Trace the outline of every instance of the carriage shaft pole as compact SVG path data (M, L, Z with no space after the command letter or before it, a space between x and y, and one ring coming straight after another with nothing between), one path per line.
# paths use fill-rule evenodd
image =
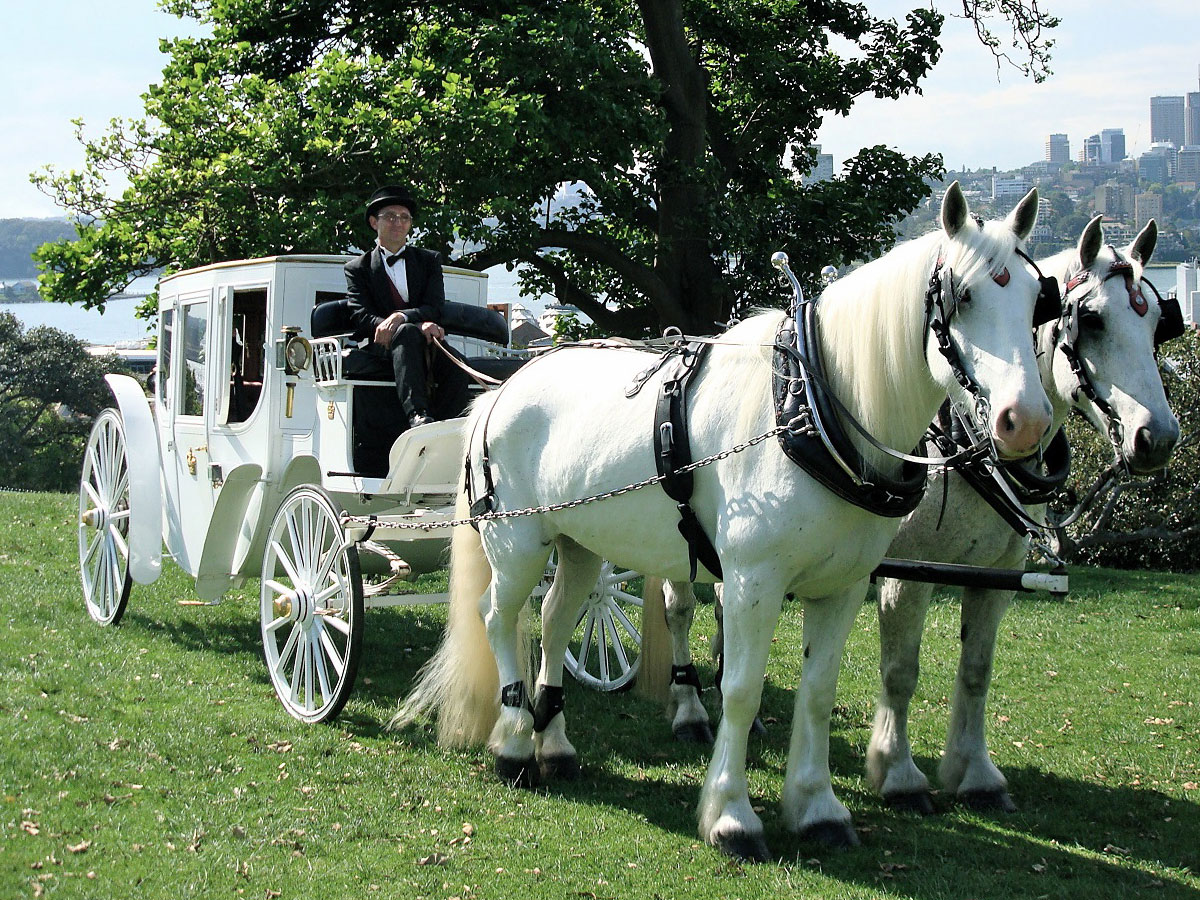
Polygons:
M1046 591L1056 596L1065 596L1069 591L1068 577L1066 571L1041 572L905 560L885 558L872 574L872 578L884 577L954 586L990 588L1028 592Z

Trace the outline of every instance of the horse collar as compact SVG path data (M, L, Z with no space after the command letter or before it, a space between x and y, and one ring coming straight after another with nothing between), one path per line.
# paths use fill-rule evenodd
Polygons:
M880 516L901 518L916 508L925 492L926 470L920 463L905 461L900 477L894 478L869 470L865 460L846 435L835 411L834 400L827 390L817 337L814 304L802 303L795 318L785 315L776 334L772 386L777 425L789 426L778 435L782 450L788 457L824 486L852 504Z

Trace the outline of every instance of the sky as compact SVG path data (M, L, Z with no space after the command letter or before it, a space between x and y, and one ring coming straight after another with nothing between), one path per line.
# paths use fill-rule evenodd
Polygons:
M924 84L924 95L890 102L861 98L848 116L828 119L817 138L838 167L860 147L881 143L911 154L941 152L949 169L1017 168L1043 158L1046 135L1061 132L1069 135L1073 158L1086 137L1107 128L1124 128L1129 155L1137 155L1149 147L1149 97L1200 91L1200 19L1191 0L1040 0L1046 10L1064 20L1055 33L1051 76L1040 86L1007 65L998 69L967 23L949 18L943 32L944 55ZM30 173L49 165L60 171L83 168L83 154L74 136L73 119L83 119L87 136L99 137L112 117L138 117L142 111L141 94L158 79L166 59L157 48L161 37L199 33L197 26L161 12L151 0L0 0L4 28L0 35L0 218L60 216L64 212L28 182ZM873 13L902 18L915 0L865 0ZM934 0L946 14L959 7L951 0Z

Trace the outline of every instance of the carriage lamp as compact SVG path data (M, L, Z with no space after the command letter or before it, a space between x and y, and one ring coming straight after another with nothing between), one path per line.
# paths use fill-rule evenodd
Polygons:
M293 376L307 368L312 358L312 350L310 342L304 337L299 334L300 329L296 326L286 326L282 328L283 338L277 342L277 367L284 369L286 375Z
M310 342L300 334L298 326L286 326L282 328L283 336L277 343L277 367L282 368L287 376L295 376L300 372L307 368L312 358L312 350ZM295 382L287 382L286 387L285 417L291 418L294 410Z

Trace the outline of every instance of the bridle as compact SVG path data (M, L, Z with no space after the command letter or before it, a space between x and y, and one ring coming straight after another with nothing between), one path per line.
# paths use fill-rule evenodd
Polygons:
M940 255L931 275L925 298L925 314L924 335L927 346L930 332L935 337L938 350L949 366L957 382L972 399L973 415L969 416L959 411L959 418L974 449L986 446L990 458L999 458L987 424L990 412L990 405L973 376L968 372L950 332L950 319L961 303L969 301L969 290L955 291L952 270L946 266L944 256ZM1060 318L1062 314L1062 299L1057 279L1044 275L1033 259L1017 246L1014 250L1035 272L1039 282L1039 291L1035 304L1033 322L1033 328ZM1001 287L1007 285L1010 275L1007 268L992 277ZM948 311L946 300L948 296L954 299L953 309Z
M1104 417L1108 438L1114 449L1117 461L1127 474L1129 469L1124 450L1124 429L1119 414L1100 394L1082 362L1078 347L1081 318L1088 300L1108 281L1119 276L1124 279L1130 306L1140 316L1145 316L1150 308L1138 282L1148 285L1159 303L1160 315L1154 337L1155 352L1163 344L1182 335L1185 330L1181 309L1176 298L1163 298L1156 287L1142 274L1136 282L1134 265L1123 257L1110 245L1114 258L1106 273L1097 279L1088 269L1083 269L1066 280L1062 313L1051 332L1051 346L1062 352L1077 382L1073 399L1081 392Z

